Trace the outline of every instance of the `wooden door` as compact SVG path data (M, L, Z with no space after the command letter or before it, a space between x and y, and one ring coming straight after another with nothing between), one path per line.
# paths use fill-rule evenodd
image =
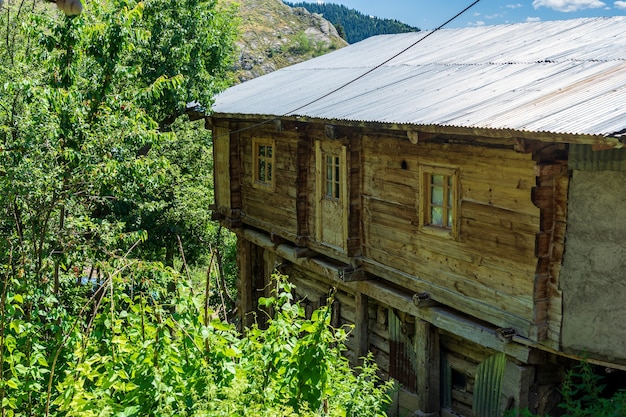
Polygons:
M316 237L319 242L340 250L345 251L347 243L348 215L347 154L346 147L335 141L316 141L316 199L317 203L316 214Z

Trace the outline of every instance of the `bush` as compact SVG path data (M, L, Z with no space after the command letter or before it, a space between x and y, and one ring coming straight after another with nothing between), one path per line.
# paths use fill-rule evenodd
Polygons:
M384 416L384 410L389 401L388 384L381 384L376 375L376 367L369 358L355 374L343 354L345 331L330 327L330 307L321 307L307 320L302 308L291 299L292 286L282 277L276 275L277 287L273 297L262 300L263 305L275 312L265 331L255 326L242 335L231 325L216 319L204 319L216 315L203 312L202 296L194 296L189 285L173 270L157 263L123 261L115 268L102 266L103 284L80 309L63 309L42 305L40 311L48 307L48 313L31 316L30 320L7 320L7 316L18 317L25 299L15 294L6 295L2 320L2 414L8 416L143 416L365 416ZM68 314L69 310L80 311L77 315Z
M605 387L602 383L602 377L594 373L592 366L587 362L582 362L567 373L561 392L563 400L559 405L565 412L564 417L626 417L626 391L619 391L609 398L604 397L603 394ZM504 415L507 417L512 417L518 415L522 417L540 417L533 414L527 410L514 410Z

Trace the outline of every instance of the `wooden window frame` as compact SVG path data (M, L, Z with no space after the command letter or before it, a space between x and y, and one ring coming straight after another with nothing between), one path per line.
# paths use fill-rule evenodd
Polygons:
M276 155L275 139L254 138L252 142L253 152L253 158L252 162L253 168L253 187L256 188L271 191L275 191L275 153ZM261 147L271 147L271 156L261 155ZM264 163L266 177L265 179L261 178L260 172L262 163ZM270 180L267 179L267 175L268 171L270 175Z
M420 231L431 234L454 239L458 239L459 231L460 192L459 189L459 172L458 168L432 165L421 165L419 170L420 174L419 219ZM443 176L443 202L441 206L437 205L433 205L431 200L432 182L433 176ZM450 214L451 220L451 224L441 225L434 224L432 220L432 207L440 207L444 210L442 216L445 220Z
M323 164L323 176L324 180L323 195L325 199L341 202L342 196L342 169L346 169L342 165L343 162L341 156L334 154L321 152L324 157Z

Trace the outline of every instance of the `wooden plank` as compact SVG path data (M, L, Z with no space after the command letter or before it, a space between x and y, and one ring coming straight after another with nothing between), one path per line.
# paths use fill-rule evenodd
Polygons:
M461 219L461 240L468 245L479 245L484 250L491 250L496 252L503 253L510 257L519 261L524 259L533 258L535 254L535 234L531 235L508 231L501 228L494 228L484 224L475 223L467 219Z
M473 245L459 245L455 242L436 239L427 239L418 235L415 225L401 228L391 228L387 226L381 227L379 223L366 217L364 245L403 257L413 256L412 262L421 264L433 262L436 258L445 260L445 264L451 267L450 262L457 262L457 268L462 268L459 273L469 275L480 276L491 273L491 270L499 271L508 276L504 281L509 283L512 276L526 276L525 282L531 282L530 276L534 275L536 265L531 257L525 256L514 259L510 256L503 257L501 250L485 251L479 244ZM476 270L475 275L466 269Z
M455 354L450 352L445 352L446 360L449 366L453 369L465 375L470 378L474 378L476 374L476 369L478 364L467 360L467 359L460 355Z
M239 270L238 280L239 306L240 319L244 328L252 326L253 321L253 317L250 313L254 310L252 280L252 243L244 239L237 239L237 262Z
M355 328L354 333L357 340L357 348L356 352L359 358L366 356L369 349L369 326L368 303L368 296L358 292L355 295Z
M416 274L400 271L392 272L390 268L382 267L382 262L405 267L408 260L385 253L378 253L374 250L370 249L365 252L373 261L365 260L365 270L397 284L414 292L430 292L434 300L494 323L500 323L504 327L516 327L518 323L522 329L521 321L513 319L510 315L531 320L533 308L531 295L527 292L522 295L513 296L497 289L465 278L464 276L451 273L442 268L438 270L434 265L429 269L424 268ZM509 325L504 324L508 321L503 318L508 314ZM380 262L373 263L379 258Z
M509 360L506 364L502 382L501 401L501 413L513 409L526 409L531 407L531 388L534 382L535 376L534 367L518 365Z
M480 246L462 245L450 240L434 240L428 241L424 236L416 236L415 232L409 228L402 230L395 230L380 226L374 222L370 222L366 228L365 247L384 251L391 256L400 257L407 260L407 266L403 270L416 273L425 269L440 268L449 269L458 274L480 280L486 276L496 275L496 283L513 287L524 286L529 282L534 274L536 266L529 257L503 257L503 249L496 251L488 251ZM521 277L521 282L510 282L517 277ZM419 265L418 269L409 268L409 265Z
M471 405L469 405L459 401L453 400L451 408L456 412L456 417L459 417L459 413L461 417L474 417L474 413L473 413Z
M453 403L453 405L455 401L471 408L473 400L473 396L471 392L469 392L462 390L457 389L453 389L452 391L452 395Z
M505 353L523 362L527 362L529 357L529 350L520 345L504 342L497 337L495 329L483 326L473 321L468 317L454 313L444 308L436 307L425 309L420 309L413 304L410 296L399 291L371 281L360 281L349 284L357 290L364 293L383 304L393 306L432 324L438 328L455 334L459 336L494 350Z
M230 172L230 132L228 128L222 127L216 127L213 131L214 174L215 184L215 197L217 208L226 208L230 209L231 205L230 198L230 189L231 185Z
M366 197L366 205L365 210L369 216L369 221L377 221L383 224L386 224L392 227L401 227L404 225L416 224L417 216L417 210L414 205L410 206L403 205L399 203L372 197Z
M440 395L440 368L439 335L438 330L429 323L422 320L416 320L415 325L415 346L417 369L418 404L421 411L428 412L435 412L439 409L441 400Z
M389 345L388 332L386 337L384 337L378 333L370 332L369 336L370 348L372 351L376 350L384 352L389 355Z
M400 387L399 394L399 403L400 415L412 415L416 410L420 409L420 398L418 394L412 393Z
M534 214L529 214L521 213L515 210L509 210L479 203L467 201L465 200L461 206L461 218L468 218L484 224L490 224L493 226L498 226L510 230L522 233L536 233L539 228L539 213L538 209Z
M465 357L470 361L476 364L481 363L491 355L493 354L493 351L484 346L471 342L457 335L445 331L441 332L440 339L441 349L452 352Z
M468 263L465 267L472 267L481 262L493 263L487 268L483 268L483 273L490 268L519 272L526 271L529 275L533 273L534 267L532 260L534 245L534 234L527 235L498 226L490 226L479 224L466 224L472 226L462 230L462 238L467 238L462 246L453 241L444 241L421 235L414 221L417 217L405 218L398 214L403 212L390 210L391 214L375 212L372 208L378 204L369 199L365 200L366 221L364 232L364 243L373 247L405 256L415 256L417 262L424 262L418 258L426 251L430 253L439 252L442 258L452 258L465 259ZM492 233L481 234L483 230L492 229ZM502 257L503 250L508 256ZM491 239L491 244L484 240Z

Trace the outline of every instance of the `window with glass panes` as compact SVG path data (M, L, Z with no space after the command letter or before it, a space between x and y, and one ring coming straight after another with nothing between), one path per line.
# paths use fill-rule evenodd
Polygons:
M421 226L425 226L432 230L440 230L449 232L455 237L457 230L457 220L458 195L457 197L458 179L457 170L452 168L429 166L421 166L421 185L420 220Z
M437 174L427 174L428 178L428 204L426 208L427 211L425 224L450 229L452 228L453 218L452 202L454 197L453 192L453 180L452 176Z
M325 160L325 170L326 174L325 183L325 197L328 199L339 200L340 196L340 157L332 155L326 155Z
M274 182L274 141L271 140L253 139L254 155L254 181L255 185L269 188L273 188Z

